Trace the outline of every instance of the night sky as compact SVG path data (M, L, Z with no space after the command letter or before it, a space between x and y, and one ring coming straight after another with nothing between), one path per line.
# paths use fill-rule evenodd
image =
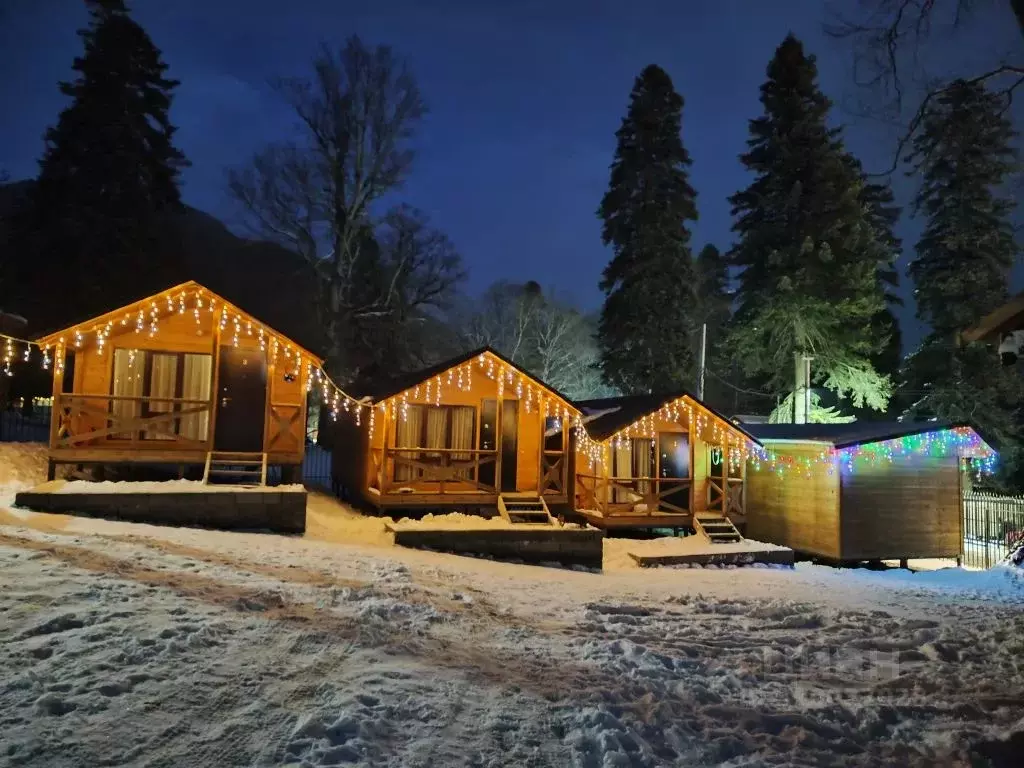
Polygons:
M162 50L172 76L181 81L170 116L179 129L177 141L193 165L184 174L184 200L240 229L239 213L225 193L224 168L241 163L266 142L289 136L295 121L266 84L273 76L304 74L319 42L340 44L354 32L370 44L387 43L408 60L431 111L416 139L418 158L401 198L421 208L454 240L470 269L469 291L478 291L495 279L534 280L567 293L588 309L599 307L598 277L607 260L595 212L607 182L618 127L636 74L650 62L666 68L684 99L683 140L693 158L692 177L701 216L694 229L694 250L709 241L725 249L731 242L728 196L749 182L737 159L745 144L748 120L759 114L758 90L773 50L791 30L818 56L821 86L837 104L833 119L847 124L847 143L870 170L884 170L890 162L895 130L855 116L846 106L854 99L849 48L823 35L826 12L821 0L595 1L378 0L358 3L333 0L135 0L132 13ZM0 0L0 165L14 180L34 175L46 126L54 122L64 100L57 88L81 48L76 32L87 19L81 0ZM1019 44L1019 33L1007 9L1005 19L994 13L959 37L957 46L933 50L939 66L961 71L972 57ZM911 303L900 313L907 347L920 338ZM910 251L919 225L905 216L900 230ZM910 186L898 177L897 194L905 203Z

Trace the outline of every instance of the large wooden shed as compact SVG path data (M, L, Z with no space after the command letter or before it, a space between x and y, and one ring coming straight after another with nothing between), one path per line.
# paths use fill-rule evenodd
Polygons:
M789 547L799 552L837 562L921 558L959 558L962 538L961 492L968 463L994 461L994 451L969 424L880 422L855 422L847 424L749 424L746 428L762 442L765 452L751 461L747 475L747 535L751 538Z
M579 418L579 409L568 399L535 378L492 349L482 348L415 372L350 386L348 394L374 402L372 408L358 420L338 418L333 456L335 476L350 494L382 511L413 509L489 508L501 511L507 503L563 506L569 501L571 425Z
M187 282L37 339L53 372L53 406L49 446L50 480L58 463L107 465L129 463L205 465L207 472L212 462L260 465L264 479L267 465L282 465L287 480L303 463L308 382L321 365L320 358L225 299L194 282Z

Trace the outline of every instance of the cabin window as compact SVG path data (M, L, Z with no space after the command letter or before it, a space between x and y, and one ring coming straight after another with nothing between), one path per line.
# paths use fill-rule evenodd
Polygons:
M654 441L649 438L634 438L617 441L613 444L613 475L616 479L614 489L614 500L617 504L637 500L650 491L650 478L654 477L655 465Z
M546 417L544 431L544 450L550 452L559 452L563 451L563 426L562 419L555 417Z
M414 466L411 462L441 466L449 466L454 463L472 461L475 442L475 428L476 410L470 406L445 406L407 405L399 419L396 429L396 448L401 450L397 454L394 473L395 480L400 482L424 477L425 471L423 467ZM472 471L468 468L456 471L455 477L468 478Z
M122 439L136 439L173 440L177 436L204 442L208 437L210 412L208 408L195 412L210 400L212 365L212 356L207 354L179 353L125 349L114 349L110 410L119 422L154 416L170 412L185 412L178 418L160 423L153 428L142 432L129 431L116 433L112 437Z

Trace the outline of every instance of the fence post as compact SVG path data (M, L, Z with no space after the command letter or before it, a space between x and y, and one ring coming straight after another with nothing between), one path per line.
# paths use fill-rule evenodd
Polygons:
M990 503L986 503L984 506L984 528L985 554L985 567L986 569L990 568L992 564L990 554Z

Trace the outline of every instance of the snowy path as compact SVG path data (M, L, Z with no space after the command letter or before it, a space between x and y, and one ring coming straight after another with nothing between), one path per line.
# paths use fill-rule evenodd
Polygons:
M1024 614L1019 604L985 603L927 582L818 568L583 572L495 563L446 555L255 534L233 534L44 516L17 517L0 512L0 741L0 763L37 766L147 765L579 766L968 764L968 751L1024 729Z

